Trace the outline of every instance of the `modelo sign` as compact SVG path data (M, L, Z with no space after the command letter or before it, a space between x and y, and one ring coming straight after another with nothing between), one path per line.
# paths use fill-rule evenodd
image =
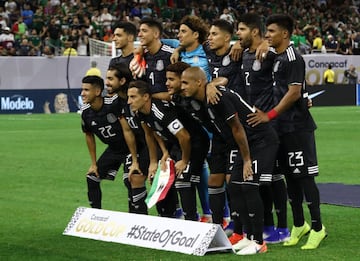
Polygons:
M25 110L29 110L30 111L34 109L34 101L30 99L28 98L30 97L25 97L21 95L14 95L10 97L1 97L1 110L15 111L19 110L21 111Z
M36 113L61 113L76 112L81 104L80 89L74 89L70 91L65 89L50 89L45 90L0 90L0 114L13 114Z

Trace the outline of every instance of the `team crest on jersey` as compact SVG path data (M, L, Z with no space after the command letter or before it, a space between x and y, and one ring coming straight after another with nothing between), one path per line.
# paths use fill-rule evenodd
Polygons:
M192 101L190 103L192 107L195 111L199 111L201 107L201 106L198 101L194 100L190 100Z
M259 71L261 68L261 62L259 60L255 60L253 63L252 67L253 71Z
M107 114L107 120L109 123L113 123L117 121L117 117L112 113L108 113L110 114Z
M198 56L194 56L193 58L193 62L194 64L198 64L199 62L199 57Z
M229 65L231 61L229 55L226 55L222 60L222 66L228 66Z
M156 70L159 71L163 71L164 69L164 64L163 60L158 60L156 64Z
M273 71L273 72L277 72L280 64L280 61L278 61L274 64Z

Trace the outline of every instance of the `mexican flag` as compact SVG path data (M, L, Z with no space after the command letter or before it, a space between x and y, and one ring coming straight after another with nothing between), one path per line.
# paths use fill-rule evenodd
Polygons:
M173 183L175 179L175 172L174 161L171 159L167 159L166 163L166 167L167 165L166 171L161 170L160 162L159 162L157 171L156 172L150 191L145 201L149 209L153 206L158 202L164 199Z

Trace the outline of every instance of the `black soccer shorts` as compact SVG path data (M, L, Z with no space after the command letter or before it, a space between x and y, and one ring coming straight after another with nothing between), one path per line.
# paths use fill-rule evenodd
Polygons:
M318 163L317 159L315 139L313 131L304 131L300 132L294 132L283 135L280 138L280 143L278 157L279 166L282 172L286 175L290 175L296 178L300 177L309 176L316 176L319 174L318 169Z
M148 150L146 146L143 146L139 147L138 145L137 149L138 157L139 167L142 173L142 175L148 176L149 160L149 154ZM130 167L132 163L132 159L131 154L128 154L125 161L124 168L123 179L127 178L128 176Z
M97 166L100 179L103 179L114 180L121 165L121 164L125 163L126 156L127 155L123 153L115 150L109 147L102 153L102 154L97 161Z

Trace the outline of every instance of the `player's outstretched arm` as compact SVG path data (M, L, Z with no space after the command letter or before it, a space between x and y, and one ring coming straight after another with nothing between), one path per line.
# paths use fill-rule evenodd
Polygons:
M213 105L217 104L220 99L220 96L222 96L222 94L217 88L217 86L226 86L228 82L228 79L225 77L216 77L218 78L214 78L211 82L207 84L206 89L206 93L207 101L208 103Z
M269 45L267 41L262 41L262 43L257 47L255 55L256 59L262 61L265 59L269 51L270 46Z
M247 180L252 177L253 173L249 147L246 134L244 129L238 117L236 115L226 122L228 123L228 124L231 128L233 136L239 148L243 161L243 174L244 180Z
M243 49L240 44L240 41L236 41L232 46L229 54L232 60L235 61L239 61L241 58L243 51Z
M262 123L268 122L275 118L287 110L300 98L301 98L301 90L302 86L300 85L290 85L287 92L280 101L274 108L267 112L266 113L256 108L256 112L248 115L248 119L247 122L250 126L254 127Z
M165 143L161 137L154 132L153 133L153 134L159 146L161 151L162 151L162 156L160 160L160 165L162 170L165 171L166 171L167 167L166 162L169 157L170 159L170 155L166 147Z
M191 140L189 132L184 128L181 128L175 135L179 142L181 148L182 156L181 160L180 160L175 163L176 175L181 175L182 172L186 169L188 164L190 160L191 148Z
M124 117L121 117L119 120L122 127L124 137L130 152L132 159L132 165L130 166L129 175L129 179L134 170L136 170L140 173L141 173L141 169L140 171L137 155L137 151L136 142L135 136L127 121Z
M88 149L91 161L91 166L90 166L88 171L87 174L90 173L95 173L97 177L99 177L98 170L97 172L96 155L96 146L95 137L93 133L87 132L86 131L85 136L86 142Z
M145 140L148 148L149 154L150 163L149 166L149 172L148 174L150 182L154 176L156 172L158 163L157 151L157 143L153 134L153 132L150 128L150 127L145 124L147 123L141 123L141 125L144 131L145 135Z

